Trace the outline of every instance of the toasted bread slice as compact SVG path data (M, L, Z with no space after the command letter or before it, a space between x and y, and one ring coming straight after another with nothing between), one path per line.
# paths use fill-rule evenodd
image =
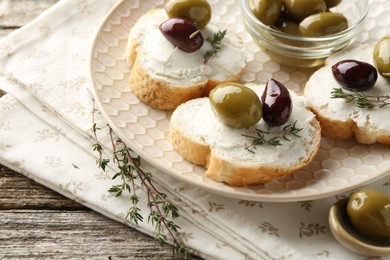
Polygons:
M126 52L128 64L132 67L128 81L132 91L141 101L154 108L166 110L171 110L188 100L207 95L216 85L222 82L238 81L246 64L246 57L241 39L232 31L228 31L222 40L219 52L204 65L204 55L212 46L206 39L221 29L215 25L209 23L201 32L205 40L203 46L197 51L193 53L187 53L173 46L162 34L158 28L161 23L168 19L164 9L155 9L148 12L141 17L130 31Z
M189 101L181 105L173 112L170 122L170 140L175 150L190 162L199 165L206 166L206 176L216 181L238 186L243 186L268 182L298 171L311 162L318 151L320 143L320 126L313 113L306 108L306 102L304 98L291 93L293 104L293 111L288 121L283 126L271 128L262 120L252 127L241 129L233 128L224 124L213 112L208 98L200 98ZM247 147L252 143L253 139L247 136L257 137L257 129L273 132L265 135L267 139L277 136L281 136L280 132L284 127L294 125L302 129L297 136L288 136L289 141L281 138L281 146L274 146L266 144ZM265 86L248 85L260 96Z
M359 60L373 64L372 56L373 46L364 45L359 46L334 55L329 58L325 66L321 68L312 75L305 86L304 94L308 101L308 105L315 114L321 125L322 135L337 139L345 139L354 137L358 143L367 144L380 143L390 145L390 105L381 108L377 107L370 109L357 107L354 101L348 103L345 99L335 98L331 98L331 93L334 88L342 88L345 93L354 93L344 89L339 84L334 78L331 67L338 62L342 60L351 59ZM376 84L371 88L361 93L370 96L385 96L390 94L390 81L379 75Z

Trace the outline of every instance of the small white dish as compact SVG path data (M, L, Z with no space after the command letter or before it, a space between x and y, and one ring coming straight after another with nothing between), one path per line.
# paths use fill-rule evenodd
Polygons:
M348 249L357 253L365 255L374 256L386 256L390 255L390 239L384 240L374 240L366 237L358 233L349 220L346 209L347 205L348 199L342 199L334 204L330 209L329 218L329 226L332 233L335 238L344 246Z

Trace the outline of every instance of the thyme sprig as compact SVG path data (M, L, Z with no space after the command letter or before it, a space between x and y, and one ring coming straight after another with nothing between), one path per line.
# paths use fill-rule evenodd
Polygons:
M345 92L343 89L339 88L333 88L332 92L331 93L331 98L341 98L345 99L346 102L354 102L356 106L360 108L371 109L375 107L381 108L385 106L390 105L390 96L388 95L367 95L359 91L355 90L353 92L349 93Z
M105 171L107 164L108 166L109 160L110 159L107 159L103 158L103 149L102 145L98 142L97 142L93 144L93 151L97 151L99 155L97 160L96 162L101 169L102 167L103 171ZM92 129L93 136L96 141L97 139L97 131L101 129L99 128L98 128L96 124L94 114L96 113L96 109L97 108L93 107L92 115L92 123L93 125L91 131ZM94 101L93 104L95 104Z
M257 145L265 145L278 146L282 145L281 141L283 140L287 141L291 141L291 136L300 137L299 132L303 130L302 128L297 128L296 125L297 121L295 121L292 125L290 124L285 126L282 130L277 132L273 132L268 129L267 131L260 129L256 128L255 130L256 132L256 136L254 136L242 134L245 138L246 137L253 139L252 143L248 144L245 144L245 149L253 153L256 148ZM267 139L266 135L270 135L268 134L278 134L278 136L275 136L271 138Z
M117 166L117 172L111 179L120 179L121 183L112 186L108 191L118 197L126 194L131 204L125 218L137 225L144 220L141 214L141 210L138 205L140 201L139 192L145 192L147 196L147 206L149 209L148 222L155 226L157 232L156 239L161 246L168 241L168 235L173 243L172 248L174 254L181 259L186 259L190 258L190 254L187 248L182 241L178 239L177 234L180 227L173 220L179 217L179 211L177 207L169 201L166 194L159 191L155 186L152 180L152 173L143 170L141 166L141 158L134 153L121 139L116 138L112 128L107 125L113 154L112 162ZM94 119L96 110L94 107L92 115L92 121L93 125L91 129L95 143L93 145L94 151L98 152L97 164L104 172L110 160L103 157L103 146L98 139L97 135L97 131L102 129L97 127Z
M205 64L214 56L215 56L220 49L221 48L220 45L223 38L225 37L227 30L221 31L220 29L218 32L214 33L212 38L210 37L207 38L207 41L210 42L211 46L211 49L207 50L205 54L204 55L204 64Z

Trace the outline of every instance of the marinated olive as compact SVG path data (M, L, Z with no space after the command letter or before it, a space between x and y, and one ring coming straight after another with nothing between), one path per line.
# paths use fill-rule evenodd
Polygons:
M204 40L202 35L198 28L191 22L187 20L179 18L171 18L162 23L159 28L162 33L168 41L169 41L175 46L184 51L189 53L194 52L202 47Z
M255 16L263 23L267 25L272 25L277 19L282 9L283 0L249 0L249 7Z
M374 66L368 63L360 61L354 60L342 60L332 66L332 72L334 77L339 84L346 89L351 90L355 90L362 91L373 87L376 82L377 78L377 72Z
M211 18L211 14L212 12L210 4L205 0L170 0L165 6L166 12L169 18L181 18L186 19L194 23L197 27L201 29L205 27L209 22Z
M275 22L274 26L281 31L288 34L295 35L300 35L299 26L299 24L293 21L283 19L279 19Z
M315 14L309 16L302 21L299 26L300 33L304 36L311 37L315 37L329 35L337 33L342 31L348 28L348 22L344 15L338 13L325 12L321 13Z
M353 226L362 234L377 239L390 239L390 196L378 191L372 190L361 190L352 194L348 201L347 208L347 214Z
M210 92L209 98L213 111L220 119L223 122L227 125L237 128L245 128L255 124L262 118L262 106L259 98L255 92L246 86L234 83L221 83Z
M340 5L341 0L325 0L327 8L331 8L337 6L339 3Z
M261 98L263 109L263 118L266 123L272 126L279 126L285 123L289 118L291 114L292 110L292 102L289 91L284 85L277 81L273 79L268 79L267 83Z
M377 69L380 74L386 77L390 77L390 35L386 35L386 36L379 40L375 46L373 53L373 57L374 63Z
M284 6L289 15L298 21L300 21L313 14L324 12L326 11L327 7L324 0L285 0L284 2Z

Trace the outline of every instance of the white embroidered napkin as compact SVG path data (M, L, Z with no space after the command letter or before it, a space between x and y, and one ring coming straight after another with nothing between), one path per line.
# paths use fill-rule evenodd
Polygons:
M130 204L123 197L115 198L106 191L114 184L110 177L116 172L112 164L106 173L98 169L95 163L97 154L92 152L90 137L92 103L88 90L88 57L93 35L105 14L117 1L113 0L103 1L94 0L86 1L63 0L33 22L2 40L0 44L0 87L10 94L0 99L0 162L5 165L109 217L130 224L123 219ZM170 178L144 162L144 168L152 170L155 181L159 186L179 208L181 216L177 223L181 228L179 235L187 245L194 249L195 253L203 257L213 259L313 259L317 258L346 259L355 259L359 256L341 247L331 235L327 223L328 208L336 201L335 197L320 200L295 203L266 203L237 200L213 195ZM154 227L145 221L135 228L151 235L155 235ZM384 192L390 184L390 179L388 178L369 186ZM141 202L144 219L147 219L146 197L144 195ZM102 127L106 124L104 118L97 114L96 123ZM104 131L99 131L99 138L107 144L108 138ZM135 5L139 1L129 1Z

